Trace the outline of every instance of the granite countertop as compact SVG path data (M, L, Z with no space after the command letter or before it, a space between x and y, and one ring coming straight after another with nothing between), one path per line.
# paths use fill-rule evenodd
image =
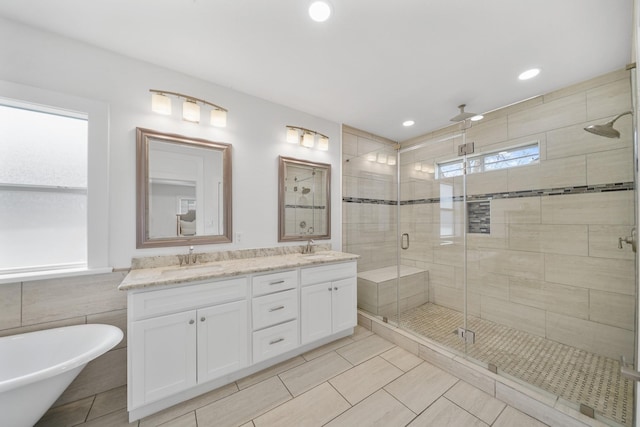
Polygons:
M174 265L161 267L132 269L119 286L119 290L127 291L151 287L163 286L210 279L217 279L255 273L325 264L358 259L358 255L328 250L308 254L294 253L269 256L261 256L250 258L233 259L179 266Z

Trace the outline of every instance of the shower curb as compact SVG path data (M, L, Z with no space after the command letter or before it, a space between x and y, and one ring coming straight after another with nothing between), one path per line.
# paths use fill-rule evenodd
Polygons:
M613 421L587 417L579 412L579 405L565 400L545 391L524 385L512 379L490 372L487 367L483 367L466 359L462 355L454 353L431 340L411 334L361 310L358 310L358 324L439 368L487 393L491 396L550 426L575 427L605 427L610 426L625 427Z

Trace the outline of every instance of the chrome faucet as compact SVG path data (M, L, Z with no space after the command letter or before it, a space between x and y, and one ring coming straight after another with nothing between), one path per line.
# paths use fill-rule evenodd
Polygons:
M187 265L194 264L197 262L197 254L194 254L194 247L190 245L189 249L189 253L187 255L177 256L179 257L180 265L182 266L183 264Z
M309 239L305 248L304 247L302 253L305 254L310 254L314 252L314 246L315 242L313 239Z

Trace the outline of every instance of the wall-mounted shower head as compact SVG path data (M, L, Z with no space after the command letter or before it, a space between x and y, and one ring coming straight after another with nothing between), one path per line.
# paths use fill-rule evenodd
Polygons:
M591 125L583 128L588 132L601 136L609 138L620 138L620 132L613 127L614 123L622 116L632 114L632 111L627 111L615 117L615 118L604 124L595 125Z
M465 110L466 104L462 104L457 107L460 109L460 113L457 115L451 118L450 121L454 122L458 122L466 120L479 115L475 113L471 113L463 111Z

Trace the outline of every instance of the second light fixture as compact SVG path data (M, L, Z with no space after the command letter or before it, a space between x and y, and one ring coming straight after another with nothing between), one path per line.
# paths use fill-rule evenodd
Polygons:
M318 149L324 151L328 151L329 145L329 138L325 135L315 131L301 127L288 125L287 126L286 142L293 144L299 144L305 147L310 148L316 147ZM316 144L316 136L317 138L317 147Z

